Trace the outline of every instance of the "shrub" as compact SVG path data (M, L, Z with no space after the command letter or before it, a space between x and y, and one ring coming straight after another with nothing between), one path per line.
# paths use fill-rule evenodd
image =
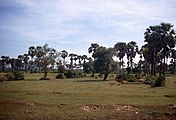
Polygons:
M162 77L156 76L151 76L153 75L149 76L146 76L144 83L152 86L153 87L160 87L165 85L165 76L163 75L160 76Z
M8 73L3 76L5 77L4 80L12 81L13 80L24 80L24 76L23 73L19 72L15 72L11 73Z
M64 79L65 78L64 74L58 73L56 77L54 78L59 79Z
M125 80L125 75L123 74L117 74L115 79L119 82L121 82Z
M0 74L0 82L4 82L2 81L6 80L4 75Z
M151 85L153 85L155 83L153 82L157 80L157 77L152 75L149 75L145 77L145 79L144 84Z
M84 76L80 70L67 70L65 74L63 74L67 77L65 78L76 78L83 77Z
M153 87L161 87L165 86L165 75L161 75L161 76L157 78L157 79L152 86Z
M13 73L14 77L14 80L24 80L24 74L21 72L15 72Z
M8 73L3 76L5 76L5 80L11 81L15 79L15 78L14 74L10 73Z
M134 75L128 74L130 75L125 76L125 80L129 82L136 82L136 77Z

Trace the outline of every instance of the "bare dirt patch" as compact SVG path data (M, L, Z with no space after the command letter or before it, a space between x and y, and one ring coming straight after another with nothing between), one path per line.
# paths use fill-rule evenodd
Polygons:
M128 111L133 110L137 110L138 108L138 107L130 105L103 105L89 104L85 104L87 105L83 105L82 104L81 109L87 112L95 111L100 110L109 109L113 109L119 111L130 110Z

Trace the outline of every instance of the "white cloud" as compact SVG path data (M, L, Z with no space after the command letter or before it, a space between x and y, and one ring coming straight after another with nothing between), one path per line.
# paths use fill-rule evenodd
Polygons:
M118 41L127 41L134 40L138 43L142 43L142 37L145 30L149 25L155 25L161 22L170 22L176 25L176 16L175 12L176 10L175 6L176 2L173 0L134 0L128 1L130 0L15 0L19 5L19 7L23 7L23 15L14 14L12 20L11 20L5 24L0 23L0 27L7 30L12 31L20 36L20 38L30 39L34 44L36 40L42 43L42 42L55 43L67 46L71 45L71 49L77 49L80 47L72 47L73 44L78 44L85 47L95 42L105 46L112 46ZM78 51L83 51L81 47ZM9 11L6 11L7 15ZM84 44L90 44L88 45L82 45ZM64 46L60 46L61 48ZM17 7L18 5L14 6Z

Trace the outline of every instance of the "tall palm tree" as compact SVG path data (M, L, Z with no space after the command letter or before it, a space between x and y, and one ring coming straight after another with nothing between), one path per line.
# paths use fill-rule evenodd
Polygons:
M138 47L136 42L132 41L130 42L126 45L127 50L126 48L126 50L128 62L127 63L128 67L126 68L128 68L127 72L129 73L127 73L128 75L133 67L133 60L138 52Z
M93 55L97 50L100 46L96 43L92 43L91 45L92 46L88 48L88 52L93 54L92 55L92 56L94 59ZM94 75L95 71L93 67L92 68L92 75L90 76L94 77Z
M176 50L174 49L172 49L171 52L171 56L173 63L173 74L176 70Z
M74 58L76 55L77 54L71 53L69 54L70 60L70 65L71 69L73 66L73 62Z
M161 48L160 44L159 46L160 42L160 33L159 35L160 30L160 26L158 25L154 26L149 26L149 28L147 28L145 33L143 34L145 35L144 38L145 38L144 42L147 42L147 48L149 49L148 52L149 55L151 59L150 61L151 67L151 73L152 75L156 75L156 71L157 59L157 55Z
M78 63L79 63L79 67L83 66L82 65L81 61L83 60L81 55L77 55Z
M68 52L66 50L62 50L61 52L61 56L64 60L64 66L65 64L65 59L68 55Z
M36 54L36 48L34 46L30 46L28 52L28 54L31 58L31 63L30 61L31 65L30 64L31 74L32 72L32 71L34 63L34 57Z
M175 39L175 31L171 28L174 26L169 23L162 23L160 24L161 28L160 34L161 40L161 45L162 49L161 51L163 54L164 63L163 64L163 70L164 68L163 73L164 74L165 74L164 72L166 69L167 71L167 65L166 58L167 60L170 55L170 50L175 47L176 42Z
M126 47L126 43L124 42L119 42L115 44L114 47L114 54L118 59L119 57L120 63L120 67L121 71L120 72L122 71L123 67L123 63L124 63L123 59L126 53L126 49L127 51Z
M27 69L29 58L28 54L25 54L21 57L24 57L21 59L23 59L25 70L26 73L27 71Z

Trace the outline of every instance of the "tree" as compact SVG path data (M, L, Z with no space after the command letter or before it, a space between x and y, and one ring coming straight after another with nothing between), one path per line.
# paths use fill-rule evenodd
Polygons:
M10 59L9 56L1 56L2 65L2 69L4 73L6 67L5 67L9 62Z
M163 74L165 74L165 72L167 69L166 58L167 60L170 55L170 50L175 47L176 42L175 35L175 31L171 28L174 26L169 23L161 23L160 26L161 26L160 37L161 43L160 41L161 45L161 48L162 46L161 52L163 55L164 56L160 59L164 59L163 67L164 71L163 69Z
M30 46L28 51L28 55L32 58L31 59L30 65L31 73L34 71L32 71L34 63L34 57L36 54L36 50L34 46Z
M156 75L156 66L159 62L160 64L160 77L162 72L162 74L166 74L165 73L166 57L167 59L169 55L169 51L173 48L174 48L176 43L175 32L172 28L174 26L169 23L162 23L159 25L153 26L149 26L149 28L147 28L145 34L144 32L145 38L145 42L147 42L148 52L148 56L150 56L151 72L152 75ZM164 64L163 62L164 59Z
M172 49L171 52L171 59L172 57L171 62L172 67L173 67L171 72L174 73L176 69L176 50L174 49Z
M133 60L138 52L138 47L136 42L133 41L129 42L126 46L126 52L128 61L127 64L127 76L133 68Z
M16 66L18 71L20 71L22 69L23 65L22 60L23 62L23 55L18 55L18 58L16 60Z
M91 53L92 53L92 57L95 59L93 55L97 50L99 47L100 46L96 43L92 43L91 45L92 46L88 48L88 52ZM93 66L92 71L92 75L90 76L94 77L94 73L95 71Z
M74 57L77 55L75 54L71 53L69 54L70 60L70 68L73 68L73 63Z
M37 57L40 61L41 59L41 64L43 68L44 72L44 77L43 78L44 80L47 79L48 67L54 63L55 63L55 59L56 59L58 55L55 49L53 48L48 47L48 44L46 44L42 47L38 47L41 49L37 49L36 54L37 52Z
M122 71L123 67L123 63L124 63L123 59L126 53L126 49L127 51L126 47L126 43L124 42L119 42L115 44L114 47L114 55L118 58L119 58L120 63L120 67L121 71L120 72Z
M102 47L100 47L94 52L92 56L93 56L94 60L93 66L94 66L95 71L100 73L103 74L104 74L104 79L103 77L104 82L106 80L108 76L111 71L111 66L113 59L112 60L112 55L110 50L106 48L101 46Z
M27 72L27 69L29 58L28 54L24 54L22 57L22 58L24 62L25 72Z
M64 66L65 64L65 59L68 55L68 52L66 50L62 50L61 52L61 56L64 60Z

